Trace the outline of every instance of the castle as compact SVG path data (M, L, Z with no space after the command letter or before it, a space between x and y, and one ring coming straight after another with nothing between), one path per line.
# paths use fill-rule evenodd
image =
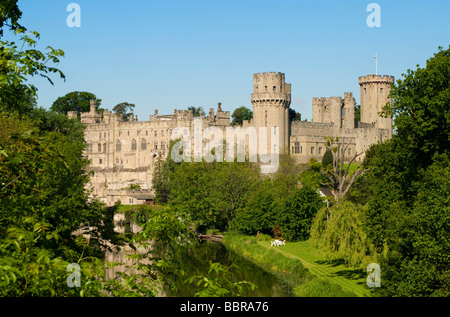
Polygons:
M368 75L359 78L360 92L360 121L355 120L355 100L352 93L345 92L344 97L314 98L312 102L313 112L312 122L300 121L289 121L289 109L291 101L291 84L285 83L285 74L271 72L253 74L253 92L250 97L253 108L253 119L243 122L243 127L268 128L279 127L279 145L281 150L289 153L300 163L308 163L312 157L321 160L326 150L324 137L343 137L350 143L344 158L349 159L357 153L364 153L370 145L385 141L392 137L392 118L381 118L379 113L384 105L391 101L388 96L395 79L391 76ZM138 121L131 114L128 121L124 121L122 116L109 111L97 112L95 102L91 101L90 112L81 113L81 122L86 124L85 139L87 146L86 154L91 163L89 168L93 171L90 181L93 189L92 196L100 199L108 205L112 205L119 200L124 204L139 204L144 202L151 203L153 196L151 188L153 171L158 157L167 158L172 132L176 129L189 130L192 134L194 127L194 116L191 110L174 110L173 114L159 115L157 109L148 121ZM230 126L230 112L223 111L219 102L217 112L210 108L208 114L200 113L201 128L216 127L223 131ZM77 117L77 112L69 112L68 117ZM268 153L271 145L268 140ZM357 159L362 160L363 155Z

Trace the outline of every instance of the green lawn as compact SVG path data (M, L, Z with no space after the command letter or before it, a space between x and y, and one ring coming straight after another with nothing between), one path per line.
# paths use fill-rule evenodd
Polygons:
M360 163L352 163L349 168L349 176L353 175L353 174L356 170L359 164ZM348 164L344 163L346 164L343 164L343 168L345 171L345 167L346 168Z
M131 210L135 209L138 206L136 205L120 205L118 209L118 212L121 213Z
M287 256L298 258L307 269L314 275L324 280L340 285L343 289L352 291L358 296L371 296L370 291L366 284L367 273L362 269L353 269L338 263L325 260L324 258L318 255L318 250L310 245L308 241L296 242L286 242L286 246L280 247L270 247L270 241L260 241L259 243L267 248L271 248Z

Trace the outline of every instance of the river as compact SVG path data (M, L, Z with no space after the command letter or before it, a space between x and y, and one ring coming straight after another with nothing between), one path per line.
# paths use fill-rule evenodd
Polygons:
M223 244L209 241L202 241L195 246L184 249L178 255L183 265L186 275L185 279L191 276L207 275L209 270L210 262L217 262L225 266L233 266L232 270L234 281L240 281L244 280L255 284L256 288L247 292L242 296L251 297L287 297L292 296L287 285L283 285L283 283L273 275L263 270L241 256L227 249ZM192 285L184 283L182 279L177 285L177 290L172 292L168 291L168 296L192 297L196 291L195 283Z
M190 284L185 282L188 277L202 275L207 276L210 265L210 262L217 262L227 267L232 265L233 281L241 281L245 280L254 284L256 288L242 295L248 297L288 297L292 296L288 285L285 284L275 276L261 269L250 261L228 249L221 243L206 241L202 241L188 246L177 252L177 260L181 262L186 275L178 281L176 285L176 292L166 289L159 295L174 297L193 297L197 290L195 284ZM122 263L129 262L123 250L119 252L107 252L106 257L108 262L117 262ZM117 266L112 269L108 269L106 273L107 278L114 278L117 271L123 270L124 266ZM119 232L123 231L123 227L115 226ZM140 229L133 224L135 231Z

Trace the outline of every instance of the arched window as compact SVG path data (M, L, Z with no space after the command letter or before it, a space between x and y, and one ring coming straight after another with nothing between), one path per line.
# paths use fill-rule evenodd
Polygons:
M137 150L137 146L136 141L137 140L133 139L131 145L131 149L132 151L136 151Z
M106 153L106 143L104 143L103 146L103 152Z
M121 143L118 139L116 142L116 151L121 151Z
M141 139L141 150L146 150L147 148L147 144L145 139Z
M98 152L101 152L102 150L102 146L99 142L98 147Z

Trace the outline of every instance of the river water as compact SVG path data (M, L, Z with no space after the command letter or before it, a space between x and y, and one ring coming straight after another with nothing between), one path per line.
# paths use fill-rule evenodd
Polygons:
M226 267L231 266L232 277L234 281L241 281L245 280L254 284L256 288L242 295L246 297L288 297L293 296L289 287L275 276L261 269L250 261L228 249L221 243L206 241L202 241L191 245L189 245L177 252L177 260L181 262L185 273L184 277L180 278L176 285L176 290L172 291L168 289L163 290L160 296L180 297L193 297L197 290L196 283L190 284L184 281L192 276L207 276L211 262L217 262ZM118 252L107 252L106 257L108 262L117 262L130 265L131 264L125 254L132 250L123 250ZM118 266L107 270L106 275L108 279L116 277L116 272L124 270L124 266ZM133 232L139 231L140 228L134 228ZM124 230L119 226L118 231Z
M192 246L181 251L178 255L183 264L184 269L187 277L177 284L177 290L172 292L168 291L167 296L193 297L197 290L194 283L191 285L183 282L188 277L202 275L207 276L210 265L210 262L217 262L227 267L232 265L233 281L240 281L244 280L252 283L257 286L254 290L250 290L242 296L249 297L288 297L292 296L288 286L271 274L266 272L243 257L227 249L223 244L209 241L203 241L193 247Z

